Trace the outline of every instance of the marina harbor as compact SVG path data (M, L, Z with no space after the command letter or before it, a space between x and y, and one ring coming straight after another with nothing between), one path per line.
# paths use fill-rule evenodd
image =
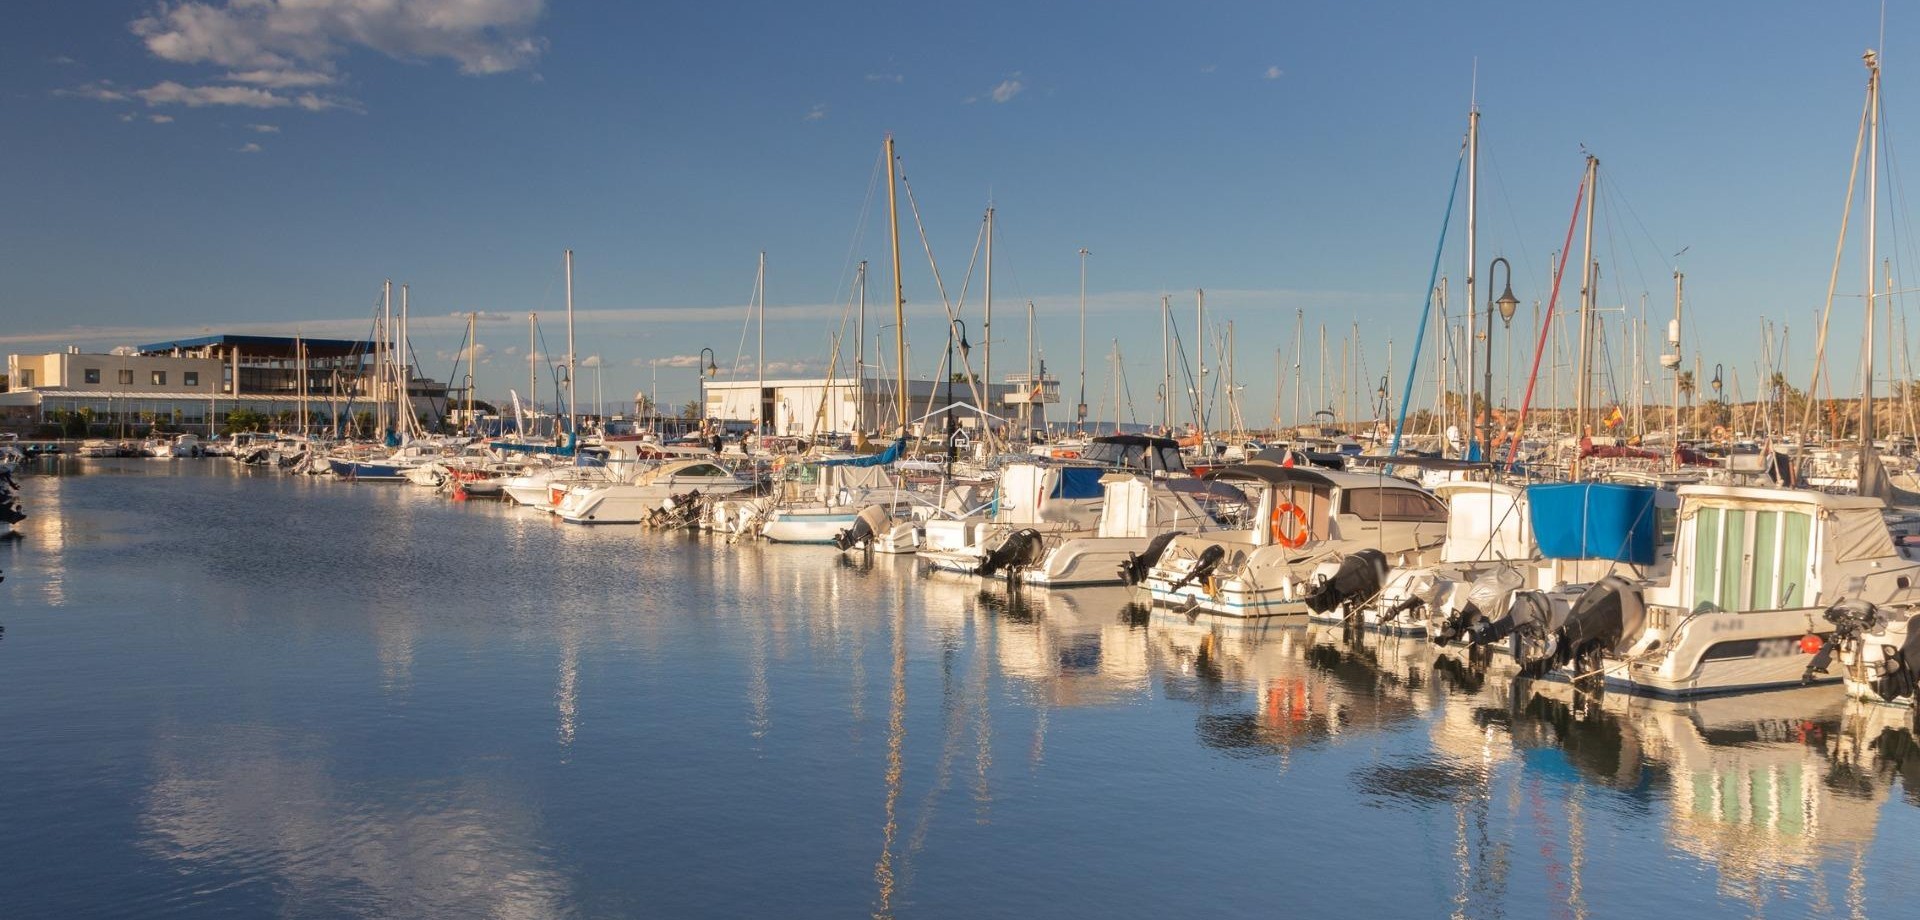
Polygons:
M1397 918L1594 920L1904 918L1920 895L1920 374L1909 316L1920 263L1899 140L1920 92L1912 11L1894 4L1217 4L1146 7L588 4L573 0L105 0L40 6L0 36L10 67L0 318L0 918Z

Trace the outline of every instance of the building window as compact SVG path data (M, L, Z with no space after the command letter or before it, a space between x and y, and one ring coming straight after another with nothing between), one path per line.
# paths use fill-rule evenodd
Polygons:
M156 370L151 372L151 384L155 386L165 386L167 381L167 371Z
M134 371L130 369L122 369L118 371L118 383L122 385L129 386L134 385Z
M32 369L21 368L18 372L20 388L26 389L34 387L34 373Z
M83 371L84 382L88 384L99 384L101 381L101 373L99 368L85 368Z
M183 372L183 385L190 388L198 387L199 383L199 374L195 371Z

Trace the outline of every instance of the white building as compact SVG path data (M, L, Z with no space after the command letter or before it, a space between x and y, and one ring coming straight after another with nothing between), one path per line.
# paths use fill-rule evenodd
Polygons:
M868 378L864 380L815 378L770 380L702 380L702 402L706 418L730 422L766 422L766 433L779 436L805 436L817 433L852 433L856 428L882 434L897 427L899 415L895 394L898 384L894 379ZM948 407L949 385L944 381L908 380L908 420L919 419ZM1012 424L1018 413L1008 414L1007 405L1017 401L1014 384L981 384L978 399L986 400L995 419L988 420L991 425ZM951 383L951 398L962 424L977 424L976 415L966 407L977 404L974 385L958 380Z

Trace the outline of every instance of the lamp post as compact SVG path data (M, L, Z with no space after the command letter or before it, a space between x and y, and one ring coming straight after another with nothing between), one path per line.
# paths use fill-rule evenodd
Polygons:
M700 353L700 357L704 362L704 366L696 363L697 375L697 387L696 397L701 407L700 411L703 417L705 412L704 387L704 381L700 378L711 378L717 375L718 370L713 349L709 347L703 347Z
M947 459L950 466L958 456L954 438L957 422L953 408L952 391L954 373L953 352L955 344L955 330L958 330L958 345L963 361L970 353L970 345L966 337L966 327L963 320L955 319L950 322L947 362L948 374L945 386L945 400L947 420Z
M1496 257L1489 265L1489 281L1493 279L1494 268L1504 266L1506 270L1502 295L1495 301L1489 300L1486 339L1486 352L1484 390L1487 405L1482 428L1482 444L1489 457L1492 453L1492 375L1493 363L1492 320L1496 309L1503 322L1503 327L1510 329L1511 320L1517 310L1518 302L1511 289L1511 265L1504 257Z
M1716 364L1714 376L1710 384L1714 393L1714 410L1713 421L1717 427L1720 408L1723 402L1722 397L1724 364Z

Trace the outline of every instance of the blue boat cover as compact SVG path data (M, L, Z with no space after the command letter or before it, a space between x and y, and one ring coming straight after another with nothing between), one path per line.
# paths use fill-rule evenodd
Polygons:
M1075 499L1097 498L1104 494L1104 489L1099 480L1109 471L1100 467L1062 467L1060 471L1060 477L1050 497L1054 498Z
M906 440L898 437L886 450L875 454L853 458L825 460L819 461L818 465L824 467L835 467L840 466L862 468L888 465L899 459L904 452Z
M1543 557L1550 559L1604 559L1642 565L1655 562L1657 528L1655 501L1658 490L1651 486L1601 483L1554 483L1530 485L1526 490L1532 529Z

